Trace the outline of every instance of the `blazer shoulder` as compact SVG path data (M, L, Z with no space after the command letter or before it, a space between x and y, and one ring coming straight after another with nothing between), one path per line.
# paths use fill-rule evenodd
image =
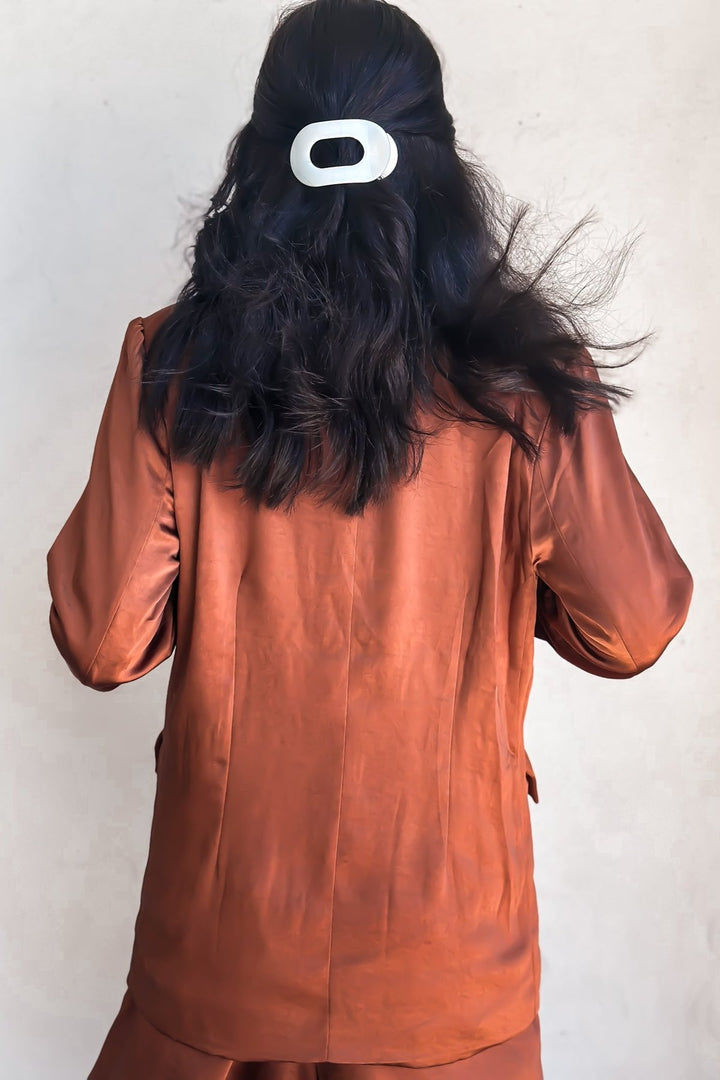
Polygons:
M138 317L138 319L142 327L145 341L148 345L156 331L170 315L176 307L175 302L156 310L147 315Z

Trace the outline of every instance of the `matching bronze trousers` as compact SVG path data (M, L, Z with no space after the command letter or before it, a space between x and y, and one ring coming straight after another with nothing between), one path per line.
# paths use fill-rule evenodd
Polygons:
M543 1080L540 1053L540 1028L538 1015L526 1029L509 1039L486 1048L470 1057L445 1064L419 1067L385 1064L303 1063L276 1061L242 1062L227 1060L172 1039L151 1025L136 1008L128 989L87 1080L416 1080Z

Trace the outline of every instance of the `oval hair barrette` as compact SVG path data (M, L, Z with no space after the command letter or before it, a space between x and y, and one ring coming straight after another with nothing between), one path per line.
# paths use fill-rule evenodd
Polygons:
M372 121L361 119L340 119L311 123L299 130L294 139L290 151L290 165L297 179L308 186L317 187L345 183L364 183L384 178L392 172L398 162L398 150L394 139L383 127ZM350 137L355 139L363 145L364 155L357 163L343 166L318 167L311 161L310 152L315 143L324 139Z

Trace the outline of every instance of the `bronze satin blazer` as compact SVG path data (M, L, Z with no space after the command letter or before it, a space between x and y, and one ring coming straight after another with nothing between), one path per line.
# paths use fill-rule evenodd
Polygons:
M167 456L167 425L155 440L136 425L142 348L170 308L130 320L99 429L87 485L47 555L51 635L75 677L102 692L139 678L172 655L149 850L127 983L140 1010L161 1032L229 1059L437 1064L466 1057L525 1028L539 1009L540 964L529 797L537 801L536 779L523 743L523 721L532 680L534 636L544 638L565 660L598 677L629 679L655 663L686 620L694 582L649 499L625 460L611 411L583 412L574 438L560 437L539 394L517 396L516 417L542 439L542 454L534 469L509 435L494 427L440 421L417 479L357 520L302 498L292 513L254 509L217 485L222 462L206 473Z

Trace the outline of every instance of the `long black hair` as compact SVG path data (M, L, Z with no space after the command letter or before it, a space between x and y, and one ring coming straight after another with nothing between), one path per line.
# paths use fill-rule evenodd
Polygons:
M512 211L497 182L477 160L457 147L453 119L445 106L440 58L428 37L410 16L386 0L307 0L284 9L276 20L255 86L252 116L234 137L227 152L227 169L196 234L191 275L150 343L144 362L141 422L151 431L165 407L170 383L177 376L178 401L168 428L172 454L205 468L227 447L241 448L231 483L260 505L290 509L299 491L312 491L350 516L385 497L391 485L417 474L427 434L418 410L504 428L533 460L538 447L503 404L502 394L520 391L544 395L563 433L573 432L578 409L602 407L632 391L583 377L572 364L589 348L620 349L643 342L652 335L613 345L597 343L582 317L613 290L634 242L624 244L607 277L595 271L572 298L547 285L561 253L593 216L582 218L531 274L515 265L514 252L528 205ZM298 181L289 165L289 149L297 130L312 121L359 117L380 123L394 138L400 154L396 168L385 180L313 188ZM311 155L315 165L352 164L361 156L355 139L318 142ZM438 376L452 385L462 400L443 394Z

